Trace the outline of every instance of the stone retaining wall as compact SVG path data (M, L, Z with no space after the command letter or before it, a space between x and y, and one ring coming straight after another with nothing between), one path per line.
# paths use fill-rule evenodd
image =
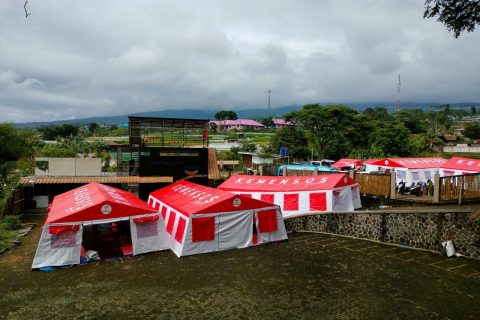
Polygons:
M449 240L453 241L456 251L467 257L480 259L480 220L472 218L470 210L460 209L451 210L447 209L433 209L426 209L403 210L362 211L352 212L322 213L301 216L284 219L287 231L312 231L329 233L354 237L434 251L441 251L441 241Z

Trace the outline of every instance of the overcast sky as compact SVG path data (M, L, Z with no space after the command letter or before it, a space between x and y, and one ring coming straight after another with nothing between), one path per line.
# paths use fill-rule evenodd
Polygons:
M191 108L232 109L267 107L267 90L272 89L272 106L282 106L294 104L346 102L395 102L397 78L401 73L401 100L421 102L480 102L480 31L464 33L457 40L439 23L431 19L423 20L424 0L134 0L77 0L30 0L28 4L29 17L25 19L24 0L0 0L0 122L46 121L169 109Z

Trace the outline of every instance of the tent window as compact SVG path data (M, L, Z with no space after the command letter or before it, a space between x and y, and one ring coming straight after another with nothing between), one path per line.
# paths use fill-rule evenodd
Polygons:
M310 211L325 211L327 210L326 193L310 193L309 198L310 196Z
M166 230L171 236L176 216L175 212L174 211L170 211L170 213L168 219Z
M79 225L70 225L66 226L49 226L49 233L53 235L68 231L78 231L79 229Z
M69 248L76 247L77 232L75 231L66 231L53 235L51 235L51 248L54 249L65 248Z
M406 171L404 171L398 170L396 174L398 179L402 179L402 180L406 179Z
M272 209L273 210L268 210L260 211L257 213L258 221L258 231L262 233L263 232L273 232L277 231L278 227L277 226L277 214L276 210Z
M158 222L156 221L147 221L149 222L138 223L136 224L137 238L142 238L153 237L158 235Z
M424 171L425 179L431 179L431 175L430 171Z
M268 203L274 204L274 194L262 194L261 196L261 200Z
M419 172L412 172L412 179L414 180L418 180L419 178Z
M185 229L186 222L185 219L181 218L179 218L179 220L176 231L175 236L175 240L179 243L181 244L182 242Z
M297 194L285 194L284 197L284 210L293 211L298 211L299 205L299 195Z
M192 242L209 241L214 240L215 236L215 217L206 217L204 218L192 218Z
M161 210L161 214L163 218L164 222L165 221L167 212L167 207L165 206L163 206Z

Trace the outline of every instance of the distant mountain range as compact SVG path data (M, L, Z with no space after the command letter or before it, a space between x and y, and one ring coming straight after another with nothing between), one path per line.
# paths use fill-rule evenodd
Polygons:
M18 123L14 124L19 128L33 128L50 125L72 124L79 125L84 125L94 123L111 125L124 123L128 122L128 115L120 115L116 116L104 116L83 118L79 119L61 120L46 122L38 122ZM163 110L130 114L130 116L155 117L172 118L201 119L214 119L215 114L222 110L194 109L180 109L178 110L169 109ZM239 118L259 119L268 117L269 113L267 108L263 107L261 108L241 109L237 110L233 109L237 114ZM395 110L392 103L376 102L374 103L342 103L342 105L349 106L357 110L361 111L367 108L383 107L391 111ZM270 114L275 117L281 117L291 111L299 110L303 107L299 105L286 106L271 108ZM428 107L446 105L439 103L428 103L404 102L401 107L410 109L417 108L424 109ZM480 103L474 102L470 103L451 103L450 106L453 109L470 108L473 106L479 107Z

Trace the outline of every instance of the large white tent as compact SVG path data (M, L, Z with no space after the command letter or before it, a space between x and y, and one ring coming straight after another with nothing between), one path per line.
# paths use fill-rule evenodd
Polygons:
M281 211L279 207L273 204L228 192L203 186L186 181L181 181L153 192L149 196L148 203L161 214L161 219L165 221L168 246L177 256L181 256L253 246L269 242L288 239Z
M476 173L480 172L480 159L474 159L458 157L453 157L443 164L440 168L440 174L443 176L460 175Z
M245 197L250 197L272 203L280 206L285 217L314 212L325 211L351 211L361 207L360 193L358 184L351 178L344 174L327 174L329 175L306 176L290 176L282 177L262 176L234 175L219 186L218 188L224 190L233 192L241 195Z
M425 182L429 179L433 179L435 173L438 173L440 168L447 160L443 158L434 157L432 158L387 158L368 163L368 167L367 172L376 171L394 170L396 174L396 183L404 182L408 185L412 183Z
M152 208L146 203L127 191L96 183L91 183L62 194L55 197L50 207L37 249L32 268L49 267L80 264L83 232L84 226L101 225L107 225L125 220L130 223L131 246L133 255L154 251L167 250L167 240L164 234L165 227L156 210Z

